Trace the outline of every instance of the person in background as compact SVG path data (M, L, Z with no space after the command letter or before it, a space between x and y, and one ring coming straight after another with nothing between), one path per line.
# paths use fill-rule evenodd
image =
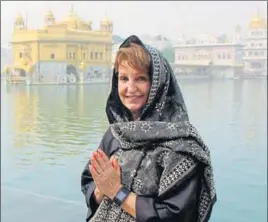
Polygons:
M190 123L183 97L172 70L167 61L158 50L142 43L138 37L134 35L126 39L120 47L117 53L113 74L111 91L107 100L106 113L110 124L100 143L99 148L94 151L82 173L81 180L81 188L84 195L88 209L86 221L97 222L135 222L204 222L209 220L216 197L210 154L209 150L195 128Z

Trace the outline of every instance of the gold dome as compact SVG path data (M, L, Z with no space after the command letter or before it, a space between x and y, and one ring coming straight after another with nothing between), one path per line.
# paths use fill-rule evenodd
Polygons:
M67 18L67 20L79 20L78 16L73 12L70 12Z
M249 28L252 29L263 29L267 28L267 23L265 19L259 16L254 16L251 20L249 24Z
M24 21L23 17L21 13L18 13L17 17L15 18L15 22L18 23L23 23Z
M64 24L68 26L68 27L80 29L87 30L89 25L91 25L92 22L87 22L82 19L78 16L74 10L73 6L71 6L71 10L70 8L68 15L62 20L57 22L57 24Z
M101 24L105 25L109 25L113 23L112 22L106 15L101 21Z
M52 11L50 10L49 10L45 13L44 17L47 18L54 18L54 15Z
M68 15L66 19L66 21L79 21L80 19L76 13L74 11L73 5L72 5Z

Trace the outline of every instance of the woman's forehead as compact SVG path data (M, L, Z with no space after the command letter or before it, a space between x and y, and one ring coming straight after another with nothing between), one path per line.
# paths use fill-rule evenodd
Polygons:
M129 65L127 62L122 64L119 64L118 71L119 71L119 75L121 73L128 74L132 73L130 74L142 74L143 72L136 69L130 66Z

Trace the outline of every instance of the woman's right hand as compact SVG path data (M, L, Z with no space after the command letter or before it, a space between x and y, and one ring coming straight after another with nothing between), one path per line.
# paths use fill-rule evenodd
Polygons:
M104 193L103 195L100 190L98 188L97 186L94 191L94 196L95 200L99 206L102 201L104 197ZM113 155L110 160L113 166L113 159L115 159Z
M104 197L104 196L100 191L97 186L94 191L94 196L95 200L99 206L102 201Z

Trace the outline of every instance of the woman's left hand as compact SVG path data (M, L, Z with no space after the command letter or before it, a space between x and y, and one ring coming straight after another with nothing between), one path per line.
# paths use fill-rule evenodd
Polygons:
M100 149L97 150L99 151L93 152L93 154L91 160L91 164L89 167L89 169L91 173L95 183L99 190L106 196L111 199L113 199L122 186L121 181L120 171L120 167L117 162L115 158L112 157L110 161L104 152Z

